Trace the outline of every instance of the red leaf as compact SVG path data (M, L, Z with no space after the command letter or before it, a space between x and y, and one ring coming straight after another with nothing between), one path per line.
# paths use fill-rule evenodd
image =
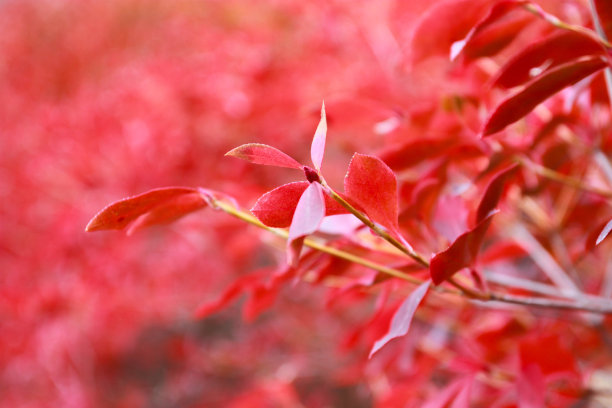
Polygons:
M438 55L448 56L452 44L464 38L473 26L484 15L483 6L487 4L489 0L451 0L449 1L441 1L435 4L426 11L416 25L410 41L411 55L411 63L418 63L430 57Z
M264 273L268 273L268 270L260 270L239 278L230 285L220 297L215 300L201 304L194 313L195 318L204 318L222 309L235 299L242 294L251 290L254 286L258 284L262 278Z
M311 147L311 159L316 169L320 170L325 148L327 128L325 105L323 101L321 112L321 118L314 135Z
M396 171L406 169L418 164L425 160L431 159L445 154L446 150L452 146L457 144L456 137L451 138L439 139L420 139L387 149L380 154L380 158L392 169Z
M597 12L599 23L605 35L608 40L612 39L612 3L608 0L594 0L595 7Z
M557 66L529 82L524 89L507 98L500 103L488 119L482 132L484 137L500 131L510 124L520 119L526 115L539 104L562 89L608 66L607 61L600 56L593 56L580 59Z
M431 283L429 280L418 286L399 307L393 317L388 331L383 337L376 341L369 355L370 358L379 350L392 339L406 335L410 329L411 323L417 308L427 293Z
M545 399L546 383L539 366L534 363L520 369L516 382L518 404L519 408L545 408Z
M228 152L224 155L238 158L257 164L267 165L300 169L303 167L300 163L283 152L269 145L254 143L250 143L239 146Z
M462 269L472 265L476 258L485 235L492 220L492 217L499 211L492 211L472 229L462 234L445 250L434 255L431 260L430 265L430 272L433 282L437 285L450 278L453 274Z
M422 408L444 408L448 406L449 402L453 401L451 408L469 408L469 398L471 394L471 390L473 381L473 377L468 377L470 378L456 380L449 384L432 399L428 400L425 404L422 405Z
M396 177L392 170L381 160L376 157L355 153L350 163L344 182L345 193L361 207L372 221L379 223L393 233L399 236L398 215L398 198Z
M465 44L463 51L466 60L469 61L479 58L493 56L511 44L512 42L528 24L532 22L535 17L531 15L513 15L490 25L482 30L469 41L469 44Z
M589 55L605 55L606 51L603 46L591 37L582 33L573 31L565 31L559 34L545 38L530 45L512 58L502 67L492 82L492 86L511 88L529 81L532 77L532 70L542 67L546 69Z
M206 201L199 189L187 187L166 187L149 191L139 195L120 200L109 205L92 218L86 227L86 231L111 230L120 230L125 228L139 217L144 217L136 222L138 223L134 228L169 222L189 213L206 206Z
M287 247L288 253L288 263L292 265L296 264L298 259L304 237L315 232L321 223L325 215L325 205L324 194L319 183L314 182L309 184L301 196L297 204L289 230Z
M485 193L478 207L476 215L476 223L480 223L489 213L497 207L507 180L518 168L517 163L497 173L489 183L486 188Z
M208 205L200 193L194 193L192 194L186 194L178 196L163 203L154 208L149 212L136 219L129 227L127 231L128 236L132 234L136 231L153 225L168 224L190 213L198 210Z
M310 183L304 181L287 183L279 187L266 193L260 197L252 208L251 211L261 222L270 227L279 228L285 228L290 226L293 218L296 207L300 198ZM324 199L325 199L326 215L335 215L348 213L348 211L329 196L325 194Z

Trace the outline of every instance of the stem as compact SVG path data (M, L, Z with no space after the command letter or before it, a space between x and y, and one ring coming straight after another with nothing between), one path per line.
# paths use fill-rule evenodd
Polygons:
M612 198L612 191L602 189L586 185L579 179L569 176L564 175L553 170L535 163L526 158L517 158L518 162L523 166L528 168L537 174L548 179L564 184L579 190L599 195L606 198Z
M439 286L431 288L436 291L460 296L473 297L483 302L494 301L531 307L549 308L576 311L588 311L603 314L612 314L612 301L594 296L582 297L571 300L567 300L521 296L492 292L485 295L478 293L474 293L456 282L453 284L462 290L456 290ZM405 274L398 270L381 265L345 251L340 250L307 238L303 244L313 249L369 268L416 285L423 283L424 281ZM236 208L225 202L209 197L209 201L212 207L223 211L250 224L266 230L286 239L289 235L286 230L268 227L251 215Z
M332 189L328 187L328 191L335 200L351 213L357 217L362 223L368 227L378 235L405 254L412 258L418 263L425 267L429 267L429 263L424 256L415 251L411 246L401 242L367 218L367 216L359 211L355 208Z

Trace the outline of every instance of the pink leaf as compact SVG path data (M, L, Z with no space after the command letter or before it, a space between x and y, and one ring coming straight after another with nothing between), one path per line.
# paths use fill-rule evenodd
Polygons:
M431 260L430 265L430 272L433 282L437 285L450 278L453 274L462 269L472 265L476 258L485 235L494 215L499 211L492 211L484 218L472 229L462 234L445 250L434 255Z
M451 45L465 37L473 26L484 14L483 8L490 0L451 0L437 2L424 13L416 25L410 41L411 55L412 64L418 63L432 56L448 56Z
M599 234L596 241L595 245L599 245L609 234L612 229L612 220L610 220L604 227Z
M344 182L344 187L346 195L360 205L371 220L380 224L386 228L392 233L399 235L398 216L398 198L396 177L392 170L381 160L376 157L355 153L350 163Z
M120 200L109 205L92 218L86 227L86 231L111 230L122 230L136 220L130 231L141 227L170 222L182 216L206 206L206 199L198 189L187 187L166 187L149 191L139 195Z
M324 153L326 140L327 127L325 107L324 101L321 110L321 118L314 135L311 147L311 159L316 169L316 170L320 170Z
M321 223L325 215L325 205L324 194L319 183L314 182L309 184L301 196L297 204L289 230L287 247L288 253L288 264L295 265L298 259L304 237L315 232Z
M502 101L497 107L487 121L482 132L484 137L500 131L510 124L525 116L539 104L562 89L608 66L607 61L600 56L593 56L579 59L568 63L562 64L546 72L531 81L520 91Z
M476 223L480 223L489 213L497 207L505 186L507 179L518 169L518 165L515 164L497 173L489 183L485 190L485 193L478 207L476 215Z
M392 339L406 335L410 329L411 323L417 308L427 293L430 286L431 282L428 280L417 287L400 306L395 313L393 317L388 331L383 337L376 341L369 355L369 359L379 350Z
M511 88L522 84L530 80L534 69L550 69L561 64L589 55L605 55L605 48L598 42L588 35L573 31L565 31L559 34L554 35L533 43L509 60L500 70L491 85L507 88Z
M471 390L473 381L473 377L469 377L466 379L461 379L453 381L442 390L438 392L434 398L429 400L424 405L423 403L422 408L444 408L448 406L449 402L453 402L450 408L466 408L470 407L469 402L469 398L471 394Z
M252 208L251 211L261 222L270 227L279 228L285 228L290 226L299 200L310 183L304 181L286 184L266 193L260 197ZM329 196L325 194L325 198L326 215L335 215L348 213L348 211Z
M516 384L518 404L518 408L543 408L546 406L545 401L545 396L546 386L545 379L538 365L534 364L530 364L521 369L517 377Z
M257 164L267 165L300 169L303 167L300 163L283 152L269 145L254 143L249 143L235 148L224 155L238 158Z

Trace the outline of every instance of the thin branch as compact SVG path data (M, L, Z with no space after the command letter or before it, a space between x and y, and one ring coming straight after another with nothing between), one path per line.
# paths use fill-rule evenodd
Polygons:
M567 176L548 168L535 163L528 159L522 157L516 159L520 164L528 168L537 174L550 180L558 182L583 191L596 194L606 198L612 198L612 191L602 189L584 184L582 180L569 176Z
M612 314L612 301L594 296L583 296L577 299L568 300L519 296L494 292L490 292L483 298L477 299L484 303L492 301L533 307L571 310L576 311L587 311L605 314ZM425 282L406 274L398 270L381 265L345 251L340 250L307 238L303 244L313 249L369 268L416 285ZM240 210L225 202L211 198L210 201L213 207L225 212L250 224L266 230L286 239L289 235L286 230L267 227L254 217L247 213ZM458 296L472 297L469 293L436 285L433 290Z

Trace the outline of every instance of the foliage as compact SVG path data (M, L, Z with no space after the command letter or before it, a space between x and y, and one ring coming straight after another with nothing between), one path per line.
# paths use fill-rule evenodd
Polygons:
M609 406L612 357L608 332L612 327L612 272L610 252L612 169L609 162L612 119L609 100L612 11L607 1L446 0L419 2L268 1L256 7L242 0L218 2L113 0L108 2L6 2L0 18L9 30L1 46L3 147L0 157L3 233L0 238L4 327L1 341L3 405L10 406L173 406L532 407ZM87 223L87 231L126 230L130 238L115 233L85 234L78 230ZM86 223L101 202L114 201ZM234 302L241 301L242 318Z

